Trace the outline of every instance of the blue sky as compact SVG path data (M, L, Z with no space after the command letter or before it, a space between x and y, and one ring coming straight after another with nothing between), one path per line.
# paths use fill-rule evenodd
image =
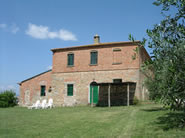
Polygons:
M18 94L19 92L19 87L17 83L39 73L46 71L52 64L52 53L49 49L63 47L84 45L93 43L93 36L96 34L100 35L101 42L107 42L128 41L128 34L133 34L136 39L139 40L146 36L146 29L150 28L161 20L160 7L152 6L153 0L141 0L143 1L135 0L34 0L30 1L20 0L0 0L0 90L9 89L15 89Z

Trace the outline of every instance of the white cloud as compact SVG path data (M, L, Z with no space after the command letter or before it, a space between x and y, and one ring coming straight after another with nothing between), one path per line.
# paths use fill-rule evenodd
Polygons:
M61 29L58 34L58 37L63 40L67 41L68 40L73 40L73 41L77 40L75 36L75 35L70 32L66 30Z
M15 34L20 30L18 26L15 24L13 24L10 29L10 31L14 34Z
M34 24L29 23L28 28L26 31L26 34L34 38L41 39L54 39L56 38L66 41L72 40L70 41L76 41L77 39L75 35L71 32L67 30L61 29L57 31L51 31L50 32L49 27L40 25L38 26Z
M31 36L35 38L42 39L46 39L48 36L48 27L42 26L37 26L33 24L29 24L28 29L27 31L26 29L26 34Z
M52 68L51 64L50 66L47 67L48 70L51 70Z
M12 25L2 24L0 24L0 29L2 29L7 32L11 32L11 33L15 34L20 30L18 26L17 25L13 23Z
M0 28L4 29L8 26L6 24L0 24Z
M52 39L57 37L58 36L57 32L49 32L48 35L48 37Z

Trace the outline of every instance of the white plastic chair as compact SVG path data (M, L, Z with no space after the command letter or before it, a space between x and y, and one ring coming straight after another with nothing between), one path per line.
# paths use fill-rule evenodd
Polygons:
M37 100L36 103L31 106L28 107L28 109L35 109L33 108L38 109L39 109L41 105L40 104L40 100Z
M35 108L35 102L32 106L28 106L28 109L32 109Z
M47 101L48 100L44 99L41 104L41 108L43 109L47 108Z
M53 106L53 100L54 99L50 98L47 105L48 106L46 107L51 109Z
M41 104L40 100L37 100L36 104L35 105L35 109L40 109L41 108Z

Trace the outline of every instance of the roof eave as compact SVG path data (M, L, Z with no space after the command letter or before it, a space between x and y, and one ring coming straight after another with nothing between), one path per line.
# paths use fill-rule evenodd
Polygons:
M104 43L92 44L88 45L76 46L61 48L55 48L50 50L53 52L54 52L62 50L79 49L77 48L87 48L101 46L116 45L123 44L127 45L125 44L132 44L136 45L140 43L140 40L139 42L138 40L133 42L131 41L118 42Z
M32 79L36 77L51 71L53 70L51 69L49 70L48 70L44 72L38 74L34 76L29 78L17 83L19 85L23 84L22 83Z

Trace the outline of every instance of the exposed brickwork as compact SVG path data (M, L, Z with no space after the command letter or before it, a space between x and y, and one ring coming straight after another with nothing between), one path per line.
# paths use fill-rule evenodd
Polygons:
M53 96L55 103L55 104L61 106L59 105L65 106L71 104L87 104L90 102L89 99L89 94L90 84L93 80L97 82L97 83L108 82L113 82L113 79L115 79L119 78L123 80L123 82L128 82L126 81L132 82L136 82L136 94L137 97L140 97L139 85L138 86L139 82L139 69L130 69L128 70L119 70L105 71L85 72L81 72L61 73L53 73L52 76ZM70 83L74 84L74 95L72 96L67 96L67 84L72 84Z
M20 104L24 106L25 105L30 105L36 102L36 100L44 98L45 97L41 97L40 94L41 89L41 85L45 85L46 87L46 96L50 96L50 93L48 92L49 88L51 85L51 71L50 71L48 72L47 72L36 77L31 78L33 79L27 80L25 81L20 84Z
M64 72L89 71L108 70L122 69L135 68L139 68L139 65L138 58L135 60L132 59L132 55L134 54L134 50L137 46L134 45L130 46L124 46L126 45L119 46L115 46L117 47L109 45L111 46L107 47L93 48L89 47L82 49L70 51L70 49L66 51L64 51L54 52L53 59L53 71L54 73L59 72ZM91 66L90 63L90 53L93 49L94 50L98 51L98 65L96 66ZM113 64L114 58L113 53L114 55L113 49L114 49L117 48L121 49L121 52L120 61L122 61L122 64L114 65ZM74 66L72 67L68 67L67 64L67 54L70 53L74 53Z
M136 82L136 88L135 95L140 99L146 99L147 95L146 90L143 85L143 81L145 77L140 70L140 66L143 61L149 58L145 50L141 49L139 54L134 51L138 46L133 43L124 43L114 44L112 43L108 45L98 44L95 46L82 47L61 49L57 49L53 50L53 67L52 72L48 72L26 81L21 83L21 88L20 86L21 94L20 96L22 105L29 105L36 101L37 99L42 98L46 98L53 97L55 106L70 106L83 104L88 104L90 97L89 93L90 91L90 84L93 80L99 83L109 82L113 82L113 79L122 79L123 82ZM98 65L90 65L90 52L94 50L98 52ZM68 53L74 53L74 66L70 67L67 66L67 58ZM46 86L46 96L40 98L40 86L43 82ZM67 84L73 84L74 88L73 96L67 96ZM52 87L52 92L47 92L50 86ZM133 57L134 55L136 55L134 60Z

